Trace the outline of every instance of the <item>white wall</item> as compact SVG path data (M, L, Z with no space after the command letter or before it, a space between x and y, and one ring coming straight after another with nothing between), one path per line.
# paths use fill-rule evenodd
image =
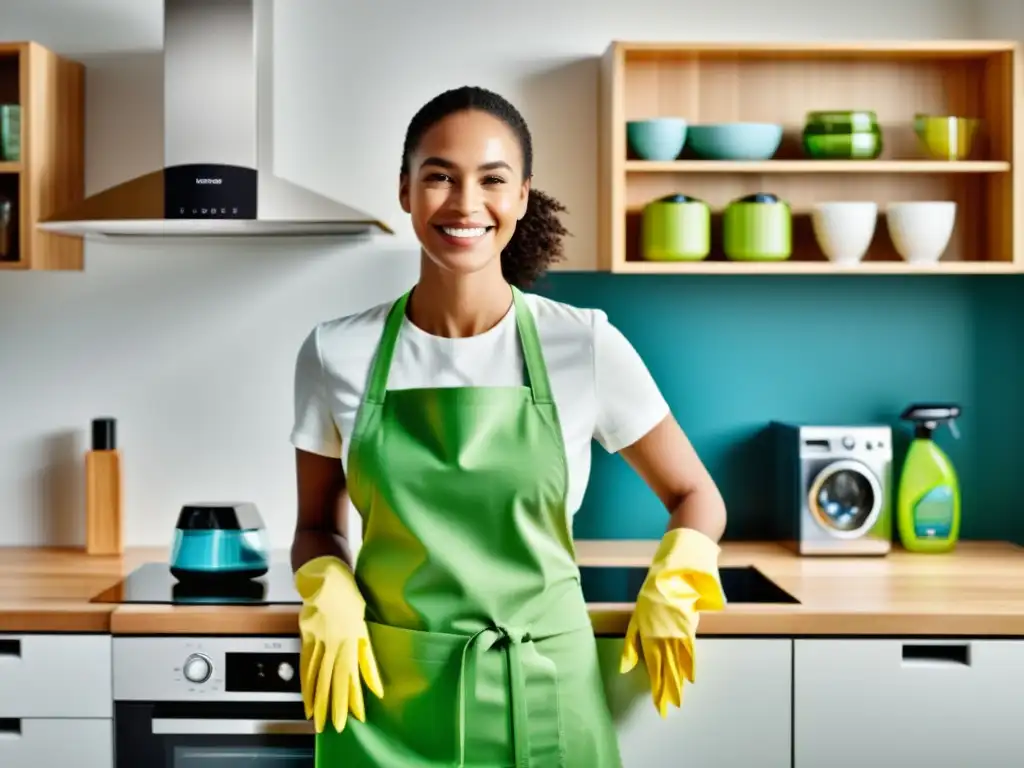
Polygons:
M0 274L0 544L78 544L82 529L82 458L91 417L117 416L124 457L129 544L166 544L180 504L193 499L247 499L260 505L276 545L287 546L294 518L293 458L287 438L291 423L292 367L298 344L316 321L388 300L414 281L417 257L395 199L396 173L405 124L421 103L446 87L469 83L493 87L521 106L536 136L537 185L561 198L569 207L575 255L590 260L596 241L595 143L597 72L595 60L611 39L818 39L970 37L978 32L976 4L939 0L816 0L703 0L547 0L489 3L449 0L420 3L392 0L289 0L278 8L277 158L281 174L374 212L400 226L400 236L387 249L282 251L267 245L230 250L89 246L84 274ZM160 60L161 6L157 0L6 0L0 8L0 37L33 39L88 62L87 189L92 192L160 165L162 144Z

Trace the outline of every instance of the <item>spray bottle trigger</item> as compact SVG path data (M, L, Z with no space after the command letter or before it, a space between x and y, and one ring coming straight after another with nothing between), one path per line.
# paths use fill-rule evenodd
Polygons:
M960 433L958 428L954 419L950 419L948 423L951 433L955 439L960 439Z

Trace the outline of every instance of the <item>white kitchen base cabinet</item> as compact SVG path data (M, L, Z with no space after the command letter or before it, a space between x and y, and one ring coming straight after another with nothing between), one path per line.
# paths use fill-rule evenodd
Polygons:
M111 637L107 635L47 634L0 634L0 768L66 768L73 765L83 768L112 768L114 759Z
M982 640L796 640L794 658L795 768L905 768L918 765L930 768L1020 768L1024 760L1024 641Z
M0 634L0 718L111 718L113 714L112 669L112 643L110 635L40 634Z
M0 766L7 768L67 768L72 765L78 768L111 768L114 764L112 720L107 719L83 720L71 719L25 719L0 727Z
M738 768L791 768L792 740L791 702L792 682L792 641L784 639L699 639L697 649L696 684L686 684L682 709L672 708L663 720L652 702L646 669L641 664L626 676L617 673L623 638L598 638L598 644L606 690L616 721L624 768Z

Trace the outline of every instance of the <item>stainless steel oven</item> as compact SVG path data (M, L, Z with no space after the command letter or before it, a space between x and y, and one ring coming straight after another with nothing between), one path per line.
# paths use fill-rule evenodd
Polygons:
M116 768L314 768L314 738L312 724L304 718L299 682L299 640L295 638L240 637L114 637L113 646Z

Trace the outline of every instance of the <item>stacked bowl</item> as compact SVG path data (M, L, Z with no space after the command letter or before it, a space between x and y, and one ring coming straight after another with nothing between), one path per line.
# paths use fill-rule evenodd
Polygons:
M674 117L660 117L626 122L627 140L630 147L639 158L650 161L671 161L677 159L686 146L697 159L749 161L766 160L774 156L782 141L783 129L782 124L739 121L690 125L686 119Z

